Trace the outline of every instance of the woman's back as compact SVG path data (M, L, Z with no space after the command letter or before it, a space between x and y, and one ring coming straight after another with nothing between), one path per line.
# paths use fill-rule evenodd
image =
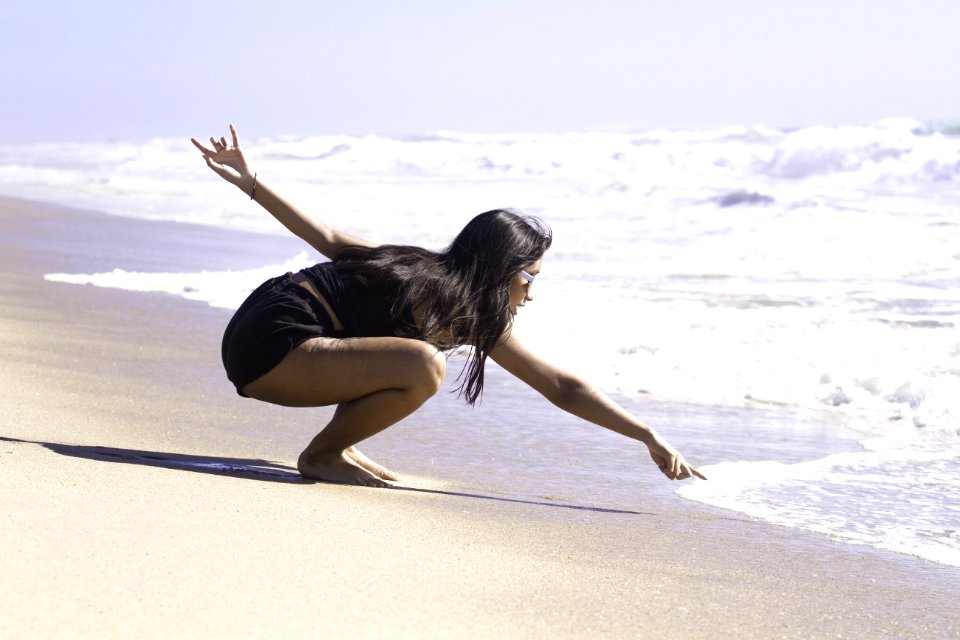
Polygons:
M408 335L413 324L409 311L396 314L393 308L394 295L387 287L374 284L361 284L350 270L338 269L335 262L322 262L301 271L309 280L329 304L335 315L342 323L346 337L370 337Z

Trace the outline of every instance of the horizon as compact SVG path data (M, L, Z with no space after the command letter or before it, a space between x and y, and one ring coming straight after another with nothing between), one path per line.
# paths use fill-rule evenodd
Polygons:
M822 127L829 129L854 128L876 128L884 123L902 121L916 122L921 129L920 134L939 133L952 136L960 134L960 117L940 120L926 121L904 115L884 117L870 122L855 122L832 124L817 123L793 126L775 126L760 122L747 124L733 123L715 126L659 127L621 129L512 130L471 131L465 130L429 130L398 133L373 131L365 132L337 132L299 133L290 131L270 134L247 130L243 125L233 122L246 146L255 141L281 142L286 141L300 141L318 138L337 137L358 138L372 137L406 142L415 141L419 138L470 136L551 136L603 134L622 135L641 135L661 132L673 134L691 134L717 132L727 129L744 129L763 128L787 134L803 130ZM198 134L188 131L181 135L144 135L127 137L110 137L82 139L40 139L20 141L0 141L2 146L41 146L55 144L78 145L147 144L157 141L171 141L183 139L188 146L190 137L196 137L202 140L213 134L225 135L229 140L228 122L217 130Z

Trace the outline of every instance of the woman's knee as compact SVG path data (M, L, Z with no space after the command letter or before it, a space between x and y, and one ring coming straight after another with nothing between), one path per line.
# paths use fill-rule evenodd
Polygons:
M409 371L409 378L418 393L426 397L432 396L440 389L445 375L446 361L444 354L428 343L414 340L411 344Z

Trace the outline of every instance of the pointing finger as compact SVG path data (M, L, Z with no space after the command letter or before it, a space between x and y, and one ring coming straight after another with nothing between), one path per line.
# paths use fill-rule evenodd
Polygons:
M693 474L697 477L704 480L707 480L707 477L694 468L691 468Z
M214 152L208 149L204 146L195 138L191 138L191 141L194 145L197 148L205 155L212 155Z
M230 123L229 127L232 135L233 143L234 147L239 148L239 140L237 131L234 125Z

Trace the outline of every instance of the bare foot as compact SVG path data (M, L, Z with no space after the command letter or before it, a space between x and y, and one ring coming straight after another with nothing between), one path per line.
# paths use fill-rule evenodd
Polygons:
M357 464L346 452L330 454L310 455L305 451L300 455L297 466L299 471L303 477L325 482L352 485L378 487L384 488L390 486L385 482Z
M370 472L381 479L392 481L397 481L400 479L398 475L373 461L361 452L356 447L352 446L347 449L344 452L350 459L364 469Z

